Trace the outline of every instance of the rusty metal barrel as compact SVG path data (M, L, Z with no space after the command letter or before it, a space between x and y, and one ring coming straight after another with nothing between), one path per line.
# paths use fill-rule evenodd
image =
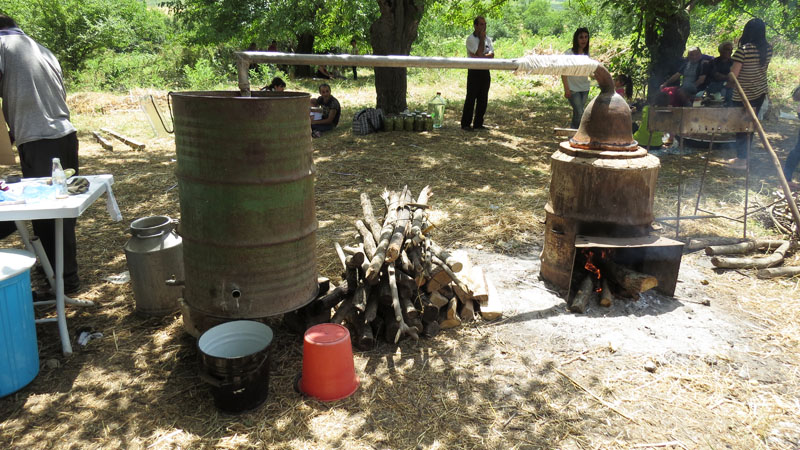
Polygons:
M315 252L317 223L315 214L314 177L309 116L309 94L296 92L254 92L252 97L240 97L238 91L172 92L181 218L180 228L184 249L185 284L183 301L194 317L204 317L203 324L193 324L202 331L214 324L229 320L262 318L298 309L313 300L318 290Z

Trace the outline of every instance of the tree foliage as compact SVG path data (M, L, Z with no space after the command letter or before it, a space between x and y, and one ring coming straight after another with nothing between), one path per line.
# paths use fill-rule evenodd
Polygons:
M24 31L56 54L65 71L70 72L82 69L90 58L108 50L120 52L152 51L166 42L169 35L168 18L157 10L149 9L140 0L4 0L2 10L17 21Z

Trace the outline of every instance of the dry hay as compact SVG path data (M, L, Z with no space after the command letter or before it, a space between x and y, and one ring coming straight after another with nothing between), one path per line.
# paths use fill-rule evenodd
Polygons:
M173 139L154 139L131 97L106 94L77 94L69 97L81 132L81 165L85 173L114 173L114 190L126 221L112 224L100 201L79 219L79 257L84 288L79 297L98 302L95 308L68 308L70 330L91 326L105 334L68 359L62 358L55 326L38 326L42 371L29 387L0 401L0 445L4 448L266 448L307 449L336 448L370 449L399 448L630 448L635 445L671 443L667 448L794 448L798 444L798 312L788 305L799 296L798 280L759 281L747 270L716 274L703 268L714 286L714 303L742 317L750 340L742 344L753 358L771 361L775 377L743 376L739 360L676 354L656 361L656 373L643 371L645 356L622 355L609 346L564 353L555 342L513 343L500 324L474 323L418 343L405 341L395 348L387 345L354 356L362 387L350 399L325 404L296 395L291 386L301 366L301 341L276 320L270 397L261 409L238 416L223 415L213 408L207 388L198 380L195 341L182 332L180 316L146 320L133 314L134 302L130 285L114 285L103 279L127 270L122 250L129 221L152 214L179 217ZM511 88L496 85L487 117L490 131L466 134L457 127L459 104L449 106L444 129L434 133L385 133L354 137L348 130L353 109L347 107L339 128L312 142L317 170L318 272L336 279L339 267L331 242L352 236L352 224L360 215L359 192L367 192L376 200L383 188L398 189L407 184L415 192L430 183L436 240L446 247L475 246L510 254L531 254L541 242L549 176L549 158L558 143L550 131L567 120L568 106L554 108L510 96ZM706 198L714 207L735 215L740 208L741 180L726 168L712 165ZM147 151L137 152L121 145L108 153L93 141L87 131L109 126L147 144ZM655 207L658 215L674 214L674 193L677 177L671 157L664 157ZM682 235L737 235L737 225L718 220L685 222ZM439 89L450 99L461 98L460 85L412 88L412 101L421 105ZM334 94L346 105L369 105L370 92L362 86ZM771 180L762 154L755 152L756 189L768 193ZM703 267L701 256L689 255L685 263ZM696 180L697 154L689 160ZM769 233L763 227L752 226L751 233ZM19 245L11 239L2 246Z

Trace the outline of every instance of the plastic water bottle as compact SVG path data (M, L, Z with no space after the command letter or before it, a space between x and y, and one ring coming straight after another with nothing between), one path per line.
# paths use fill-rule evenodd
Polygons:
M446 101L441 97L441 93L437 92L435 97L428 103L429 112L433 118L433 128L441 128L443 123L443 118L446 105Z
M59 158L52 158L52 171L51 175L52 183L56 191L56 198L64 198L68 197L67 185L66 180L66 175L61 165Z

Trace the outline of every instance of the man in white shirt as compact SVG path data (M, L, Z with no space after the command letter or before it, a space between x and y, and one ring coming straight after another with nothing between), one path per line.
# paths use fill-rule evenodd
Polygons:
M491 82L490 71L468 69L466 97L461 120L461 126L464 131L484 130L483 121L488 103L488 94ZM486 35L486 19L480 15L473 20L474 32L467 37L466 46L468 57L473 58L494 58L494 51L491 38Z

